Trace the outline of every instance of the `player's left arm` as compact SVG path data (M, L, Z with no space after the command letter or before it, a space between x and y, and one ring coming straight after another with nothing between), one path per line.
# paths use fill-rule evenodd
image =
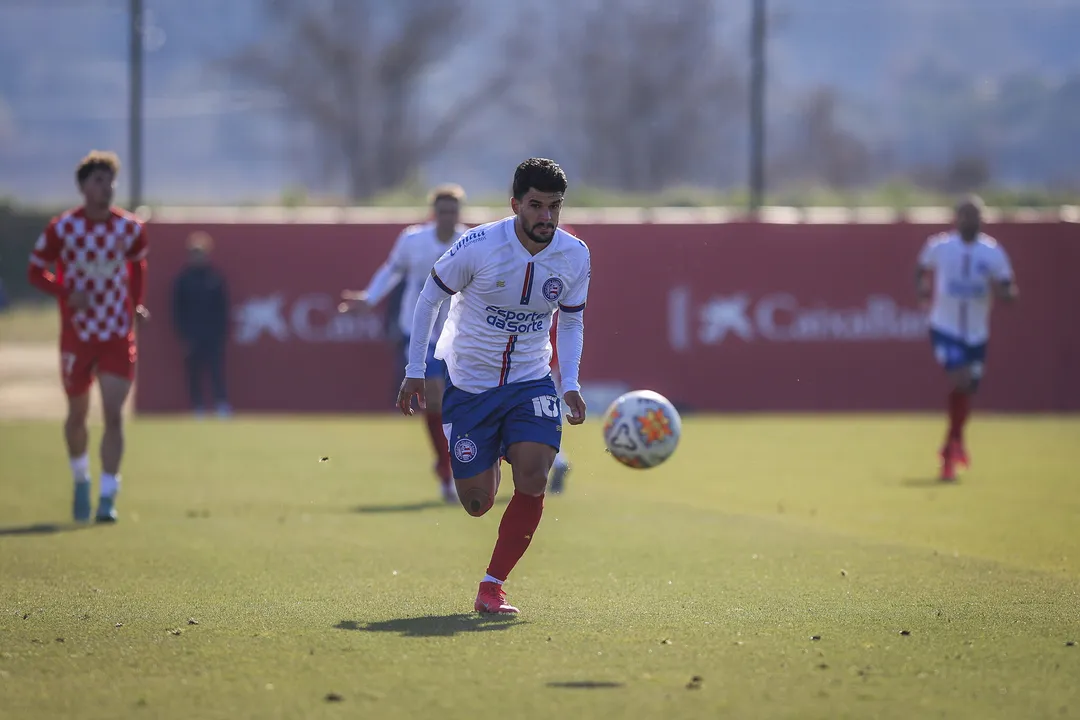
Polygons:
M361 301L369 307L376 306L405 278L409 268L409 244L414 234L413 228L406 228L399 235L387 259L378 269L369 282L367 287L358 293L347 291L343 292L342 296L345 301Z
M128 263L128 280L129 290L136 315L140 320L147 320L150 316L149 312L144 305L146 280L148 244L145 225L139 223L137 232L131 242L125 256Z
M561 375L558 364L558 344L557 339L558 317L557 310L552 317L552 326L549 339L552 345L553 352L550 367L552 378L559 396L563 395L561 380Z
M583 347L584 324L583 319L591 276L591 261L587 256L585 265L580 275L571 286L564 302L559 303L559 320L557 328L557 348L558 362L564 401L570 410L567 420L572 426L584 423L587 407L580 393L579 371Z
M992 278L995 296L1006 302L1013 302L1017 300L1019 291L1014 272L1007 254L1001 249L997 261L994 266Z

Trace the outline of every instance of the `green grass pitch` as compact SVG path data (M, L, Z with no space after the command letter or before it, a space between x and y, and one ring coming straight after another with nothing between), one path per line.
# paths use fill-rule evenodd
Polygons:
M490 553L510 484L483 520L438 503L421 423L401 418L178 420L135 419L129 427L120 523L112 527L69 528L70 483L57 423L0 423L0 718L475 718L479 717L1080 718L1080 644L1080 594L1080 419L976 417L968 437L975 465L956 486L932 482L942 420L922 417L760 417L687 419L680 451L666 466L650 471L626 470L604 455L597 421L565 432L574 469L565 496L550 497L535 542L507 584L509 599L523 610L518 620L482 619L470 609Z

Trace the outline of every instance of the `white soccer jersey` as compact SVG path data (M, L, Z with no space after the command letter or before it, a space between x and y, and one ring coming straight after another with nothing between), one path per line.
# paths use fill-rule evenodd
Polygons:
M591 272L589 250L583 241L559 229L549 245L532 256L516 237L513 216L469 231L435 263L431 276L442 290L452 295L449 312L434 355L446 362L452 384L467 392L478 393L510 383L541 379L549 375L552 353L550 330L554 312L581 313L586 305Z
M374 275L367 289L368 299L372 305L378 304L404 277L405 282L398 320L401 331L407 337L411 332L413 313L420 292L436 261L447 251L449 244L441 242L438 237L435 222L410 226L400 233L387 260ZM432 337L436 339L447 314L447 308L440 311ZM451 244L467 230L466 226L458 224Z
M990 236L981 233L973 243L965 243L956 231L930 237L919 255L919 265L934 271L934 296L929 320L930 328L971 345L980 345L988 340L993 292L992 281L1004 281L1013 279L1013 270L1005 250Z

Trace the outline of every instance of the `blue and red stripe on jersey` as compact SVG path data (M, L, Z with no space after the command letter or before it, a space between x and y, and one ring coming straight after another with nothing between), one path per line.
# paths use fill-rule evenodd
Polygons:
M521 305L526 306L530 303L534 277L534 262L529 262L526 267L526 269L521 297Z
M586 303L574 306L565 306L560 303L559 306L560 311L567 313L575 313L583 311L586 307Z
M513 352L516 346L518 335L509 335L506 346L502 355L502 362L499 383L500 386L507 384L512 365L511 358Z
M966 298L959 301L959 316L958 320L961 337L966 339L968 330L968 316L969 306ZM971 253L965 253L963 257L962 268L962 278L966 281L970 278L971 268Z

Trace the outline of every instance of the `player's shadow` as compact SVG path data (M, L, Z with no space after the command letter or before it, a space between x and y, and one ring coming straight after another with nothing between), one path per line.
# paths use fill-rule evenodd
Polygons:
M448 503L435 500L423 501L424 502L379 505L363 505L354 507L353 512L364 514L375 514L421 512L438 508L461 509L460 505L456 503ZM497 496L494 505L505 505L510 501L507 496Z
M367 623L362 623L351 620L344 620L335 625L335 629L356 631L394 633L404 637L449 637L465 633L504 630L523 623L514 616L469 614L452 614L454 615L410 617Z
M954 486L959 483L956 481L944 481L938 478L925 477L923 478L907 478L902 480L901 483L904 487L925 489L930 488L941 488Z
M579 681L573 681L551 682L547 683L547 687L555 689L616 689L624 687L624 683L608 681L601 681L581 680Z
M378 505L363 505L355 507L353 511L357 513L368 514L395 513L417 512L444 507L453 507L446 503L432 500L421 502L413 503Z
M0 527L0 536L31 536L50 535L74 531L83 530L94 526L93 524L87 523L72 523L40 523L22 526Z

